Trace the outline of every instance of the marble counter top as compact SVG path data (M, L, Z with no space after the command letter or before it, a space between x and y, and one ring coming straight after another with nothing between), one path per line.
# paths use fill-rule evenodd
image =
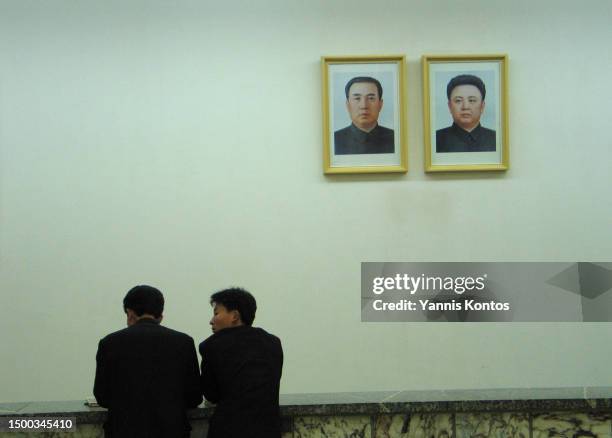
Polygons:
M572 411L591 412L612 410L612 387L576 387L574 388L534 388L458 390L363 392L300 394L280 394L281 412L284 417L328 415L330 416L385 414L479 412L517 412ZM102 408L93 408L85 406L84 401L50 401L37 402L0 403L0 416L63 416L76 417L80 423L101 423L105 418L106 410ZM210 417L213 407L203 406L192 410L189 415L191 419L204 419Z
M592 411L612 409L612 387L582 387L578 388L531 388L497 389L453 390L345 393L281 395L282 412L286 415L336 415L392 413L483 412L538 411Z

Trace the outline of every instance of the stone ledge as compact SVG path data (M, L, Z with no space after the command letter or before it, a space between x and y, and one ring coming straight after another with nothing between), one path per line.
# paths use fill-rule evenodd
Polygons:
M280 396L281 412L282 417L368 415L385 414L495 412L595 412L612 410L612 387L603 387L585 388L537 388L416 391L345 393L285 394ZM89 424L102 423L106 416L106 410L102 408L91 408L84 405L84 401L58 401L56 402L29 402L0 404L0 416L72 416L77 418L79 424ZM189 418L193 420L209 419L214 407L203 405L189 412Z

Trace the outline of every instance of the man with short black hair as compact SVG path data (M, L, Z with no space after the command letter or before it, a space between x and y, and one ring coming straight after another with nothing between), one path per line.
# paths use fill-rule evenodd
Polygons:
M280 340L262 329L252 327L257 307L255 299L246 289L230 288L213 294L210 299L214 314L210 322L213 334L200 344L199 348L202 359L201 389L206 399L217 404L209 424L208 438L280 438L279 388L282 370L283 354Z
M453 119L452 126L438 130L436 134L436 153L455 152L483 152L496 150L496 132L481 125L480 120L485 108L486 89L484 83L479 77L469 74L464 74L453 77L449 82L447 88L448 107Z
M394 153L394 130L378 125L378 118L383 106L382 96L383 92L382 86L378 80L372 77L361 76L352 78L345 86L346 106L352 122L350 126L337 130L334 134L334 151L336 155Z
M108 417L104 425L105 437L146 438L189 437L191 428L186 415L186 409L198 406L203 399L198 388L199 374L197 358L193 339L186 334L160 326L163 316L164 298L161 292L154 287L142 285L132 288L122 300L128 327L107 336L100 341L96 358L97 365L94 387L94 395L101 406L108 408Z

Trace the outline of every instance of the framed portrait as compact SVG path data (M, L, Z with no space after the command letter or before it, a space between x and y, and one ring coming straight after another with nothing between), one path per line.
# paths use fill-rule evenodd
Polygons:
M321 57L322 77L323 151L324 174L407 172L407 157L405 107L405 56L348 56L344 57Z
M498 55L472 55L432 56L426 55L422 57L424 121L425 172L470 171L503 171L509 169L508 94L507 54Z

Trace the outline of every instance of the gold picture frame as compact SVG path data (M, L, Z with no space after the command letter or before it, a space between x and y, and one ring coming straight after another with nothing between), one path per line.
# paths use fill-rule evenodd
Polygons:
M325 56L321 58L322 80L323 150L323 168L325 174L405 173L408 169L406 133L405 98L405 55L393 55L391 56Z
M506 54L494 54L492 55L422 55L424 139L425 151L425 172L480 171L506 171L509 167L508 88L508 58Z

